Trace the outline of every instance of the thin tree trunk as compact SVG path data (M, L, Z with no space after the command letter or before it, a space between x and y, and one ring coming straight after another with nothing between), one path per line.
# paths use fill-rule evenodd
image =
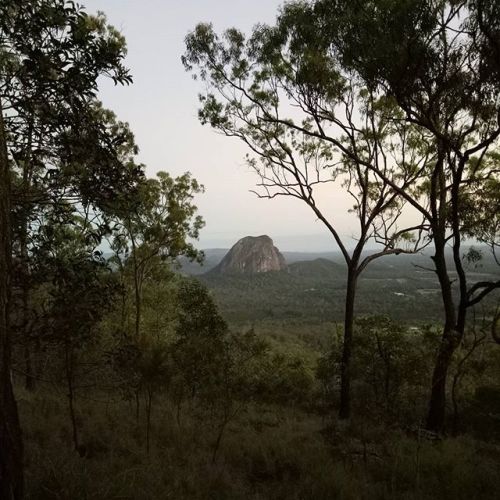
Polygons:
M21 312L22 319L21 326L21 334L24 345L25 371L26 369L25 384L25 388L30 391L35 390L35 380L33 372L30 347L29 316L30 275L28 247L28 215L29 211L28 204L29 195L31 184L31 154L33 139L33 121L31 118L29 126L27 146L27 154L23 163L23 167L21 193L20 228L19 240L20 244L21 286L22 303Z
M132 246L133 271L134 275L134 287L135 309L135 341L138 342L140 341L140 334L141 312L141 281L139 275L139 267L137 259L137 249L134 236L131 230L129 228L129 235L131 240Z
M485 336L478 338L474 328L474 340L470 348L457 364L457 368L453 378L451 393L453 408L453 419L452 423L453 425L452 430L454 435L458 435L459 425L458 391L461 381L465 373L466 373L465 366L468 360L474 353L477 348L482 344L485 339Z
M66 377L68 392L68 399L70 418L72 426L72 434L74 447L76 451L80 453L80 447L76 417L74 406L74 393L73 376L74 378L73 369L73 358L70 346L68 340L65 343L65 359Z
M140 387L137 387L135 391L136 411L136 425L139 426L140 410Z
M148 396L147 403L147 409L146 436L146 447L147 453L149 456L150 450L150 438L151 418L152 402L153 394L152 390L148 386L147 395Z
M31 346L30 333L28 325L29 309L29 285L28 280L27 247L25 239L23 235L21 235L21 262L22 269L21 280L22 278L21 287L22 292L21 313L22 318L21 323L21 330L22 342L24 346L25 376L25 388L29 391L34 391L35 387L35 376L33 370L33 365L31 353Z
M10 172L2 110L2 105L0 101L0 498L7 500L19 500L23 498L24 489L23 466L23 443L17 407L13 391L11 376L11 340L9 314L11 287L11 253L12 249L11 236L11 211Z
M140 333L141 311L141 299L139 290L136 288L135 296L136 312L135 323L135 327L136 341L139 342L140 340Z
M225 429L229 421L230 420L226 417L225 417L219 429L214 447L212 454L212 463L215 464L216 462L218 451L220 447Z
M348 270L347 285L345 301L344 331L342 357L341 360L341 378L340 397L339 418L343 420L350 418L350 395L351 375L350 371L352 350L354 323L354 313L355 297L357 281L357 274L354 266L350 266Z
M121 283L122 287L121 296L121 333L124 339L128 337L127 333L126 324L126 306L127 294L125 286L125 280L123 276L123 270L121 270Z
M25 365L25 389L31 392L35 390L35 385L36 385L34 372L33 369L33 365L31 355L30 347L27 340L25 339L24 351Z
M34 377L30 346L30 334L28 325L29 309L29 283L28 279L29 273L28 261L27 238L27 224L23 221L20 235L21 265L22 270L21 275L21 335L21 341L24 346L25 374L25 388L29 391L35 390L35 377Z

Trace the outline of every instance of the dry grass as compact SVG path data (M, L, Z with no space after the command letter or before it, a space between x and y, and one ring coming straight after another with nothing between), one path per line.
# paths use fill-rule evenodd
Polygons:
M225 433L216 463L212 463L212 454L217 428L210 414L183 408L178 423L175 409L167 400L159 401L154 408L152 449L148 457L145 451L143 421L138 428L135 419L135 410L129 403L121 401L107 403L81 400L78 407L82 439L86 454L83 458L72 449L70 428L64 398L48 391L32 395L20 393L20 408L25 431L28 498L40 500L57 499L71 500L88 499L212 499L216 500L259 499L395 499L484 500L497 498L500 490L500 449L468 438L451 439L436 443L421 441L381 427L363 425L340 429L333 425L328 426L321 418L288 408L259 405L249 408L230 423Z

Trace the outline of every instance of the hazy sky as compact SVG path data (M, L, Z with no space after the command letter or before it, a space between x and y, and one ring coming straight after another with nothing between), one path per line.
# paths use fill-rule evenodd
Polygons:
M184 50L184 37L199 22L212 22L218 31L235 26L247 32L258 22L273 22L281 1L271 0L81 0L89 12L104 11L109 21L125 35L128 45L127 64L133 74L134 84L128 87L114 87L111 82L103 81L101 87L101 98L106 106L116 112L120 119L129 122L140 148L140 161L146 164L149 176L160 170L166 170L175 176L189 170L205 187L207 191L196 200L200 212L207 222L199 241L199 248L229 247L239 238L248 235L269 234L281 250L319 250L336 249L332 239L307 207L298 200L281 197L273 200L258 199L248 191L255 187L256 176L244 163L245 147L236 140L220 136L208 127L202 127L197 120L198 92L203 88L183 68L180 58ZM342 235L351 236L350 218L346 213L348 205L346 200L339 199L339 192L335 190L331 193L323 193L322 200L332 215L336 216Z

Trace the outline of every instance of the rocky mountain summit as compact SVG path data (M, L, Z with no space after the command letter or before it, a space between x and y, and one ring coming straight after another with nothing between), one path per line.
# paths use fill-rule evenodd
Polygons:
M283 270L287 268L286 262L283 256L280 252L274 245L272 239L266 235L256 237L248 236L241 239L232 247L222 260L212 271L213 273L224 274L252 274Z

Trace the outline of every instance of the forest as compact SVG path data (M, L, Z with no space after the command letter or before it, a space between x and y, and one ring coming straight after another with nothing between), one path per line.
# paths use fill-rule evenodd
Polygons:
M191 27L179 57L187 78L194 78L199 92L198 120L229 143L243 144L246 165L254 174L256 198L276 200L285 197L304 207L329 234L334 254L310 260L291 259L286 271L220 276L208 270L219 259L197 245L206 222L196 205L206 189L189 171L179 176L163 170L153 174L140 160L133 127L100 101L100 89L104 80L125 88L135 84L127 63L127 42L102 11L94 14L70 0L0 0L0 500L155 499L381 499L498 499L500 484L500 4L497 0L288 0L277 11L273 24L259 23L248 34L237 26L221 31L205 21ZM340 225L335 192L350 197L351 237L347 238Z

